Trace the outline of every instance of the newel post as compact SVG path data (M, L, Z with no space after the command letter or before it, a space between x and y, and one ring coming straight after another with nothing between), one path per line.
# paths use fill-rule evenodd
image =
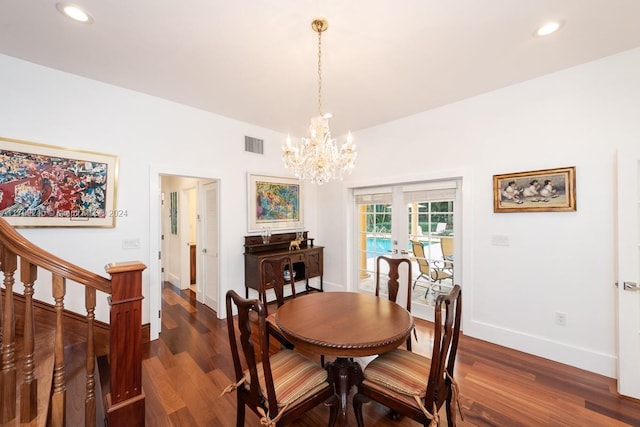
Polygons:
M108 264L105 271L111 275L111 284L112 288L110 316L110 391L107 397L107 414L109 426L138 426L143 427L145 423L145 397L142 387L142 271L147 267L139 262Z

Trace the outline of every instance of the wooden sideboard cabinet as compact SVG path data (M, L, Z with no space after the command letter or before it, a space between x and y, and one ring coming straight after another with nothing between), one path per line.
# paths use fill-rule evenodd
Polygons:
M303 234L304 239L299 249L289 251L289 243L296 238L296 233L283 233L273 234L268 244L263 244L261 236L245 236L245 276L246 298L249 298L249 289L253 289L259 292L260 283L259 266L262 259L271 257L275 258L287 255L291 257L293 264L295 283L305 282L305 290L313 289L322 292L323 288L323 247L309 245L306 230ZM319 277L320 288L310 287L309 278Z

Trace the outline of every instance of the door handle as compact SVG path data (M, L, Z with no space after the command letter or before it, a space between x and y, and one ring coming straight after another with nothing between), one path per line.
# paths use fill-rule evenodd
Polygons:
M627 281L623 282L623 290L630 291L640 291L640 286L638 283L634 282L625 282ZM618 282L615 282L615 286L618 287Z

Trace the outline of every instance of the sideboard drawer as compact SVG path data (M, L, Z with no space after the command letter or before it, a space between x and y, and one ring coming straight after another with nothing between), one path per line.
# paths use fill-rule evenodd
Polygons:
M296 251L290 251L290 256L292 260L292 262L296 263L297 262L305 262L305 258L306 258L304 253L299 253Z

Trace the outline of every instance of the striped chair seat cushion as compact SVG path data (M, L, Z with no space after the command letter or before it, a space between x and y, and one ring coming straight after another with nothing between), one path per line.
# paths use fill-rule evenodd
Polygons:
M384 385L365 379L362 384L368 387L377 391L382 394L387 396L395 400L403 403L408 406L414 407L416 409L421 410L417 403L415 397L413 396L398 392Z
M270 361L277 402L279 407L288 405L299 399L310 395L329 386L327 381L328 372L314 362L294 351L285 349L278 352L270 357ZM259 383L263 395L267 396L264 379L262 363L257 365ZM250 382L249 374L246 370L245 375L247 386Z
M397 349L390 352L382 354L368 364L364 372L365 381L375 383L405 395L424 398L431 364L431 359L403 349Z

